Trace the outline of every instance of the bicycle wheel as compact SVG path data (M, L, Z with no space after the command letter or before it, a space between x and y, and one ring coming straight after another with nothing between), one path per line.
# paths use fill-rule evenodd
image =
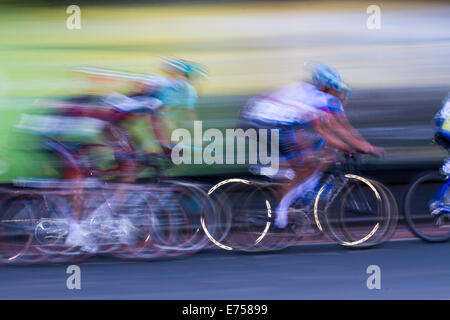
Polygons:
M450 239L450 221L448 211L436 211L433 213L434 208L433 205L434 201L444 200L437 207L448 207L450 203L448 203L449 197L448 184L449 182L448 177L443 176L438 172L426 172L414 178L407 191L403 202L404 208L404 214L406 222L413 233L420 238L429 242L442 242Z
M10 190L11 195L7 195L1 200L0 208L2 215L0 222L0 261L7 262L33 263L42 262L59 262L71 260L75 257L80 258L85 257L79 251L65 245L64 241L67 236L71 210L65 197L71 197L75 190L58 191L53 189L44 190L30 189Z
M200 218L203 213L213 208L209 199L203 191L196 188L194 184L175 182L171 181L166 184L162 184L140 187L141 191L130 189L129 196L120 208L120 216L129 220L135 229L131 237L131 241L116 254L121 257L142 258L170 257L189 254L204 248L209 241L201 229Z
M378 230L376 234L366 243L370 246L377 245L389 240L394 234L396 230L398 223L399 214L399 210L397 202L394 196L390 190L385 185L380 182L374 180L370 180L375 186L381 192L384 206L384 210L386 210L385 219L382 221L384 222Z
M231 227L226 236L220 241L212 236L208 225L202 222L202 228L212 243L221 248L226 250L249 251L265 251L264 241L272 224L272 208L269 190L263 188L267 184L236 178L222 181L211 188L208 192L209 196L221 188L227 198L232 215Z
M345 180L336 183L328 192L326 203L323 208L323 215L321 227L331 238L343 246L354 247L364 247L373 246L379 243L390 224L391 214L389 199L382 188L371 182L371 180L352 174L345 174ZM322 187L317 195L320 199L327 187ZM316 222L320 223L319 212L315 212Z
M150 259L162 256L162 250L158 249L154 244L166 243L167 238L170 236L170 230L166 230L168 223L164 213L157 217L156 214L152 208L152 204L157 200L157 196L147 188L140 186L130 186L123 191L122 195L114 201L120 202L114 207L114 217L121 226L118 236L120 244L112 253L114 256L122 258L145 259Z
M372 223L376 221L375 227L377 227L376 231L373 232L371 236L366 238L364 242L354 244L352 247L363 248L378 245L390 238L394 232L397 225L398 217L398 209L395 198L386 186L377 181L366 179L375 187L379 194L381 199L380 208L380 216L376 218L372 217L374 220ZM341 233L344 235L345 239L352 239L354 229L352 222L348 223L348 215L347 210L341 209ZM366 228L370 227L370 223L368 223ZM367 211L366 215L369 214L369 219L371 218L369 213ZM366 195L364 200L368 199ZM372 207L372 212L374 212L374 208ZM357 215L361 215L360 211Z
M3 201L1 207L2 217L0 221L0 261L4 263L16 263L23 262L36 255L32 250L32 246L34 235L34 229L36 222L34 215L33 204L30 195L15 195ZM36 260L40 260L39 256Z
M232 214L229 199L222 189L214 189L210 194L211 186L200 186L205 192L207 196L210 200L213 207L211 211L204 213L200 220L201 228L208 231L208 236L203 230L203 232L208 239L207 247L213 247L217 246L210 239L214 239L220 243L222 241L227 237L230 231L232 223Z
M44 261L53 263L87 259L92 253L83 252L77 247L71 247L66 244L66 239L69 233L69 225L72 220L72 195L67 192L53 191L46 191L42 196L42 206L46 210L39 210L36 214L36 227L34 231L35 240L34 245L37 251L44 255Z
M171 181L177 190L175 194L175 201L180 205L179 209L185 213L187 220L187 224L183 226L182 225L178 225L175 231L178 233L186 234L185 240L181 245L181 250L186 253L193 253L204 248L211 243L202 228L202 221L210 226L209 232L220 238L223 238L223 233L228 231L221 229L222 220L220 221L221 216L216 213L216 208L213 203L213 201L203 189L197 185L192 183L175 181Z

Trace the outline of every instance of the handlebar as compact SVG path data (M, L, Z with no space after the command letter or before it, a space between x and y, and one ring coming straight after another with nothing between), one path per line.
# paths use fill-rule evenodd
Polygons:
M336 163L339 166L344 167L348 171L353 171L357 168L361 166L362 160L361 161L362 155L366 154L364 153L355 153L343 152L343 155L344 159L342 160L337 160Z
M337 167L351 172L357 171L357 169L361 167L363 154L364 155L369 155L370 157L370 154L359 152L355 153L343 152L342 151L343 159L338 159L335 163ZM371 155L375 158L376 156Z
M357 151L359 152L353 152L355 153L349 152L342 152L344 156L346 159L350 159L356 161L360 161L361 157L364 155L372 156L373 158L377 158L377 159L385 157L383 155L379 156L368 153L362 152Z

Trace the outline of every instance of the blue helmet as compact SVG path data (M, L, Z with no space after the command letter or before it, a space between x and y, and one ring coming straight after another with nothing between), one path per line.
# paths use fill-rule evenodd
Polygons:
M332 88L339 92L346 94L350 93L351 91L350 87L344 82L338 72L333 68L325 64L317 62L314 62L309 64L312 68L312 78L313 84L321 88L331 87Z
M198 75L202 76L207 77L207 72L206 68L199 64L181 59L168 57L163 58L163 69L170 69L175 70L184 74L188 78Z

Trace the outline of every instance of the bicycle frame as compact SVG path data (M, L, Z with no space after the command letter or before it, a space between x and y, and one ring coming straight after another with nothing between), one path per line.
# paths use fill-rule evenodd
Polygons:
M321 232L325 231L320 221L318 206L321 198L324 192L331 194L331 196L325 199L324 211L328 210L331 205L346 186L349 178L359 180L367 184L375 191L374 187L372 187L368 180L356 174L357 172L356 168L359 161L353 157L346 156L346 161L345 162L338 160L333 168L327 172L325 172L326 177L323 182L319 183L320 188L316 188L316 190L313 204L314 220L317 227ZM361 189L361 185L357 185L360 192L355 196L357 196L363 197L358 199L352 199L356 207L358 207L358 203L363 203L363 207L370 208L370 205L367 198ZM327 188L331 188L330 190L326 190ZM312 203L308 203L309 207ZM307 211L311 211L310 207ZM350 158L353 161L349 161ZM356 195L352 194L352 197Z

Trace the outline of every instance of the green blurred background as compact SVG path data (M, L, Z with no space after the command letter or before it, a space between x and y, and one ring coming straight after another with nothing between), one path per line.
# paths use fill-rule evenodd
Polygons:
M164 4L160 1L101 1L94 5L89 1L78 2L81 9L81 30L66 29L67 5L56 1L31 1L5 2L0 14L0 182L8 182L16 176L57 176L47 155L33 149L33 140L12 130L23 112L39 112L34 103L38 98L54 98L91 92L108 92L115 84L92 83L71 73L78 66L93 66L145 73L158 73L159 55L173 55L202 63L209 68L210 78L200 84L199 116L205 128L212 127L221 129L234 127L238 110L248 97L307 76L302 65L309 60L323 61L335 66L352 85L357 99L348 108L350 118L363 127L390 150L391 160L419 159L416 140L413 144L405 136L410 136L407 126L414 125L413 132L419 127L427 134L418 142L427 140L431 129L430 118L437 109L450 81L449 6L440 2L400 1L379 2L382 12L382 29L370 31L366 26L368 1L264 1L227 1L218 3L211 1L173 1ZM391 94L381 110L376 107L376 98L382 100L387 89L409 89L401 94L402 100L411 97L411 93L426 88L433 99L415 108L411 120L400 119L408 109L401 109L398 96ZM192 175L240 172L244 168L237 166L197 166L174 167L172 174ZM386 122L395 131L388 140L384 138ZM357 107L369 104L375 105L363 115ZM396 145L389 144L395 134L400 135ZM429 149L421 150L422 159L424 154L430 157ZM432 151L436 158L442 157L442 153ZM395 108L397 121L392 121ZM430 93L429 88L439 88ZM398 128L406 129L399 133Z

